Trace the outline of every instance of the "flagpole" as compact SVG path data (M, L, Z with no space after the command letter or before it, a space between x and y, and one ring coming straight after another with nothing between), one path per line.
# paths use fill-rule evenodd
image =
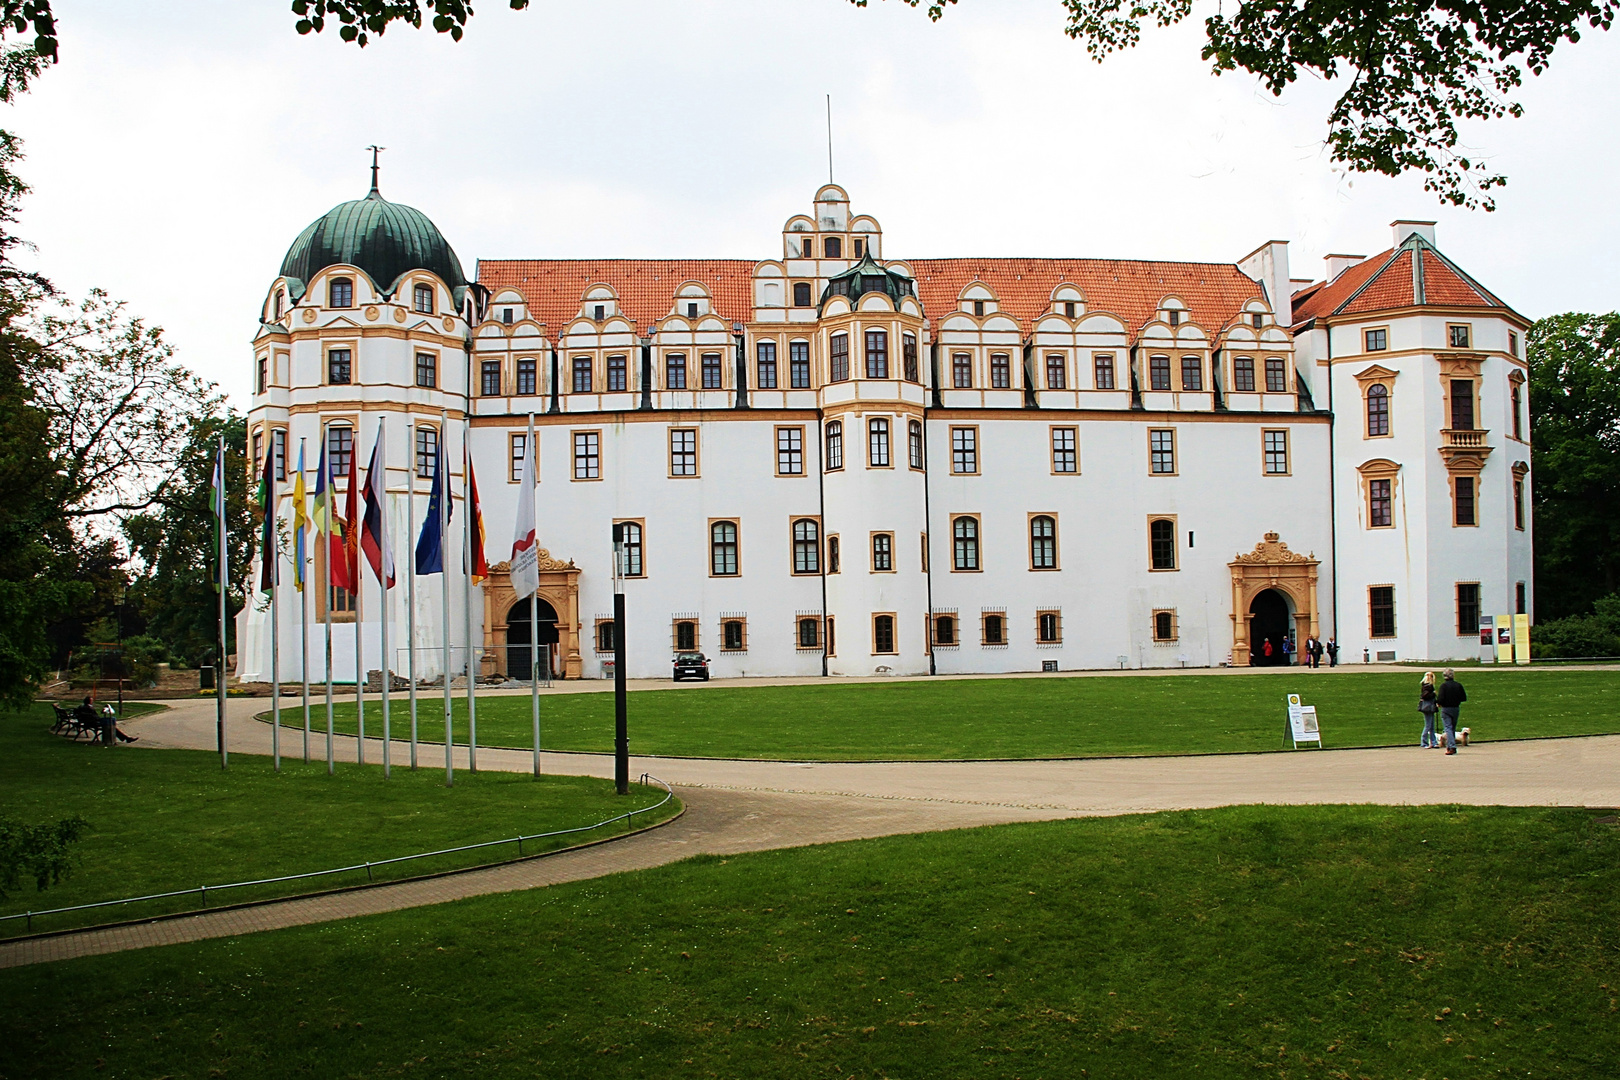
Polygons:
M466 684L469 719L469 769L476 772L476 680L481 664L479 660L481 650L474 640L472 578L477 562L475 548L476 529L470 449L470 398L463 434L464 507L464 618L466 649ZM448 584L446 580L446 609L448 618ZM447 710L449 705L447 692Z
M453 783L452 750L452 703L451 670L452 657L451 636L452 619L450 610L448 540L448 513L450 494L447 465L444 459L448 449L448 410L441 410L440 438L437 467L440 490L440 541L442 614L441 627L443 660L442 669L444 717L444 737L446 752L446 785Z
M351 522L346 515L344 541L346 563L354 593L354 611L357 722L357 763L363 766L365 762L364 745L364 706L365 668L363 658L363 575L358 557L358 532L361 520L357 515ZM361 448L363 438L357 421L355 428L349 482L356 504L360 496L357 458ZM351 552L351 531L356 534L352 539L354 547Z
M324 649L326 724L326 756L329 776L335 774L334 741L334 687L332 603L333 599L332 578L332 532L334 521L335 490L332 466L328 463L326 453L331 440L328 429L322 425L323 445L320 457L321 485L326 501L324 509L325 530L320 542L323 546L323 607L325 631Z
M228 567L226 513L226 462L224 432L219 436L217 467L218 486L216 502L218 529L219 650L216 677L216 692L217 706L216 735L222 770L228 766L228 754L225 729L227 696L226 679L228 640Z
M262 557L270 562L271 657L272 695L272 739L273 767L278 773L280 769L279 734L280 730L279 616L278 596L279 574L279 535L276 527L279 498L275 490L275 442L273 430L267 449L269 456L268 468L269 482L266 491L267 534L270 541Z
M296 579L299 593L301 640L301 659L303 726L303 761L308 764L311 721L310 711L308 662L309 656L308 597L308 578L303 550L308 546L303 537L307 525L295 531L294 556L298 563ZM305 459L306 437L300 437L299 479L301 488L305 474ZM295 520L303 516L304 496L298 495L299 512Z
M537 628L538 622L537 611L539 598L537 590L530 594L531 704L533 735L533 773L538 778L541 773L540 755L541 735L539 697L539 666L540 658ZM528 459L526 466L532 487L537 486L536 467L539 460L535 444L534 417L532 410L529 414L525 452ZM538 552L537 524L531 495L531 513L529 523L533 531L536 556ZM547 663L549 682L549 653Z
M380 450L376 452L375 459L382 475L378 486L380 534L379 540L381 572L378 576L381 593L380 640L381 662L381 699L383 730L382 756L384 777L390 777L390 710L391 668L388 637L390 609L390 595L391 547L388 531L387 498L387 450L385 436L385 417L379 415L378 440Z
M410 769L416 770L418 762L418 718L416 653L416 561L414 547L409 554L407 580L407 606L409 700L410 722ZM407 469L408 494L407 499L407 536L415 544L414 512L414 480L416 473L415 457L418 429L413 418L408 424Z

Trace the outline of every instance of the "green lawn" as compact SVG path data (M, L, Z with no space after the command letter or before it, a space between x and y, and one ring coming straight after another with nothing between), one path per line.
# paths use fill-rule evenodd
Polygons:
M1513 808L1244 808L1009 826L699 860L582 883L234 939L0 971L0 1070L10 1077L405 1076L967 1078L1364 1078L1611 1077L1620 1056L1620 834L1587 811Z
M1279 750L1286 716L1284 694L1295 690L1317 707L1327 747L1416 744L1422 723L1416 707L1419 674L1302 670L1290 675L1167 676L957 680L906 679L880 683L638 691L628 696L631 753L801 760L1024 758ZM1481 741L1620 732L1620 713L1611 706L1620 685L1620 671L1509 670L1464 672L1469 697L1462 720ZM550 696L542 699L542 744L550 749L611 752L614 702L610 692ZM529 698L508 696L479 699L479 745L532 746ZM421 738L442 739L442 698L420 710ZM457 699L453 720L457 742L466 742L465 700ZM353 732L353 701L337 709L338 727ZM367 705L367 734L381 732L375 699ZM283 711L284 723L301 726L301 709ZM324 704L315 710L315 723L324 729Z
M0 815L35 824L79 813L91 823L78 848L79 864L69 879L41 893L29 882L0 902L0 915L350 865L429 850L589 824L662 799L664 789L633 787L630 796L617 797L610 781L458 771L454 788L445 788L443 770L395 768L386 782L379 766L342 765L329 777L324 765L285 757L279 776L265 757L233 755L227 772L211 752L97 746L48 734L49 709L37 705L26 713L0 713ZM196 908L198 896L35 919L36 931ZM515 857L515 844L375 870L377 878L405 876ZM347 875L221 893L214 904L365 882L364 870ZM526 853L624 831L622 824L567 839L524 844ZM24 920L0 922L0 937L25 932ZM636 821L640 826L676 810L674 804Z

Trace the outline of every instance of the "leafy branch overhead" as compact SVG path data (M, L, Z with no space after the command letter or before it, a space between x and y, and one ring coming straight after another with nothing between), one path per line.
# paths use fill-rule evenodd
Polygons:
M472 4L465 0L292 0L292 10L299 18L295 26L299 34L319 33L326 29L327 19L336 19L341 39L364 47L372 34L381 36L391 23L398 21L420 30L425 15L431 15L431 25L436 32L449 34L456 41L461 40L466 22L473 14ZM529 0L508 0L513 11L528 8Z

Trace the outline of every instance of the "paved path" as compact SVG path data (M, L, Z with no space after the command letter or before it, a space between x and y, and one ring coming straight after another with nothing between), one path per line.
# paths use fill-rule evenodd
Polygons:
M1620 736L1476 745L1453 757L1407 748L1190 757L986 762L810 763L633 757L632 775L648 772L674 785L688 812L670 825L612 843L519 863L428 880L111 929L0 945L1 967L305 924L559 883L659 865L700 853L722 854L1016 821L1253 803L1290 804L1330 803L1620 806ZM138 747L214 748L213 702L191 701L125 725L143 736ZM227 730L231 753L268 754L272 729L251 717L267 703L250 699L231 701ZM542 769L557 774L612 776L612 759L604 755L543 754ZM530 752L484 749L478 753L481 769L528 771ZM341 736L335 743L339 760L354 761L357 740ZM442 767L442 746L422 746L421 759L427 767ZM301 751L301 735L283 733L282 751ZM392 754L396 767L408 760L408 744L395 741ZM367 761L380 761L380 741L368 740ZM324 736L312 741L312 752L324 757ZM456 767L466 768L466 747L458 747Z

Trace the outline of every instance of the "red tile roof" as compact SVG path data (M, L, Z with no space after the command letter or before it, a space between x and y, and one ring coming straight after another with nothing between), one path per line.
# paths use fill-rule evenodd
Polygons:
M1110 312L1122 318L1131 332L1139 329L1154 317L1163 299L1174 294L1190 307L1189 320L1213 331L1232 321L1248 300L1262 296L1261 286L1231 264L1088 259L1004 258L903 259L912 270L926 314L936 322L946 313L957 309L959 293L973 280L982 280L997 296L1000 310L1012 315L1027 331L1035 318L1051 309L1050 295L1057 285L1066 281L1080 287L1088 312Z
M1312 284L1294 294L1293 319L1296 326L1315 318L1336 314L1360 314L1424 304L1450 306L1507 307L1500 300L1459 271L1433 248L1404 246L1381 253L1350 268L1333 281ZM1417 289L1413 273L1414 252L1421 252L1421 294Z
M1333 312L1389 260L1393 250L1387 250L1345 270L1331 282L1317 282L1295 293L1293 299L1293 320L1295 324Z
M1402 251L1365 286L1360 293L1338 309L1348 313L1357 313L1412 306L1415 296L1412 268L1413 255L1411 251Z
M1503 306L1493 295L1457 274L1436 252L1424 251L1423 256L1423 280L1425 301L1430 304L1453 306Z
M642 329L674 311L676 289L687 280L699 280L709 289L715 313L727 321L748 321L752 316L751 280L756 261L733 259L594 259L586 260L479 260L476 279L493 291L512 287L524 295L532 317L559 334L569 321L581 315L583 293L594 283L607 283L616 290L622 311Z

